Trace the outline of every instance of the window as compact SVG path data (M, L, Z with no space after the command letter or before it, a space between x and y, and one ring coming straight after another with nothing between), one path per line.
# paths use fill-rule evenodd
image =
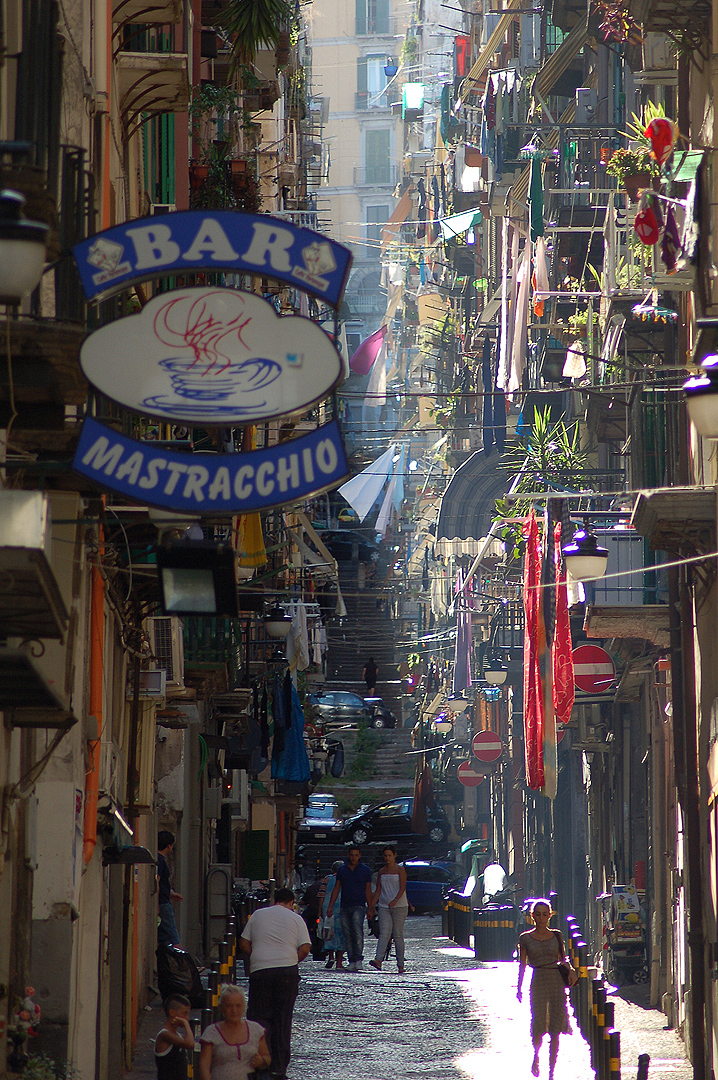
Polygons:
M365 174L367 183L382 184L390 183L391 173L390 150L390 129L370 129L365 132Z
M389 0L356 0L356 35L379 34L389 34Z
M388 80L384 72L384 67L386 63L386 56L371 56L359 57L357 61L357 82L356 109L377 108L387 108L385 89Z

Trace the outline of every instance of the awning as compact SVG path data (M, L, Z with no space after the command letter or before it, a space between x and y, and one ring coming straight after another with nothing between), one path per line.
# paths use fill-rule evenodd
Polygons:
M450 240L466 232L473 226L482 222L481 210L477 207L439 220L441 231L441 236L443 240Z
M499 50L507 31L523 4L523 0L509 0L507 7L507 13L501 15L493 32L488 40L486 45L472 66L466 78L460 88L460 97L463 101L470 90L478 90L480 82L485 74L495 53Z
M694 179L697 171L705 154L705 150L687 150L675 154L674 163L675 172L672 177L672 182L691 183Z
M559 47L550 56L534 79L531 90L532 95L540 99L545 99L589 38L588 25L588 16L586 15L570 32Z
M402 224L404 223L410 212L412 207L412 200L409 191L406 191L393 211L386 224L382 229L381 236L381 254L383 254L386 248L393 240Z
M444 537L450 540L457 538L466 540L487 537L495 511L495 500L507 492L508 478L506 472L498 468L499 455L486 456L483 451L476 451L455 473L442 497L436 534L437 541Z

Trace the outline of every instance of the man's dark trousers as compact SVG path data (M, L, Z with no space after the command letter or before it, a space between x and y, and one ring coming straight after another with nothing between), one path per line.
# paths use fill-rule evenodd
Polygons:
M250 975L247 1018L260 1024L266 1029L266 1037L271 1056L270 1070L273 1076L285 1077L290 1059L290 1045L293 1011L299 987L299 971L297 965L291 967L262 969Z

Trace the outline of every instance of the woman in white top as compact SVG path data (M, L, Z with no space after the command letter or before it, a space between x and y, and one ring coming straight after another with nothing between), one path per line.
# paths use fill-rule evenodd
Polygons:
M380 934L375 957L369 964L380 971L385 957L390 938L394 940L398 972L403 973L405 969L404 925L408 911L408 903L406 895L406 870L396 862L396 849L392 846L386 846L383 852L385 864L378 873L376 890L373 895L373 903L378 912Z

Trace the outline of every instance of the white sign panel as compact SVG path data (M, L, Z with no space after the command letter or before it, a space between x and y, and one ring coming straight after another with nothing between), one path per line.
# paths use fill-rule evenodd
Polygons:
M81 348L80 363L90 383L110 399L140 413L166 419L204 424L245 424L300 412L326 397L342 378L342 361L331 340L318 325L300 316L280 317L273 306L258 296L230 289L202 287L176 290L153 297L139 313L113 322L89 335Z

